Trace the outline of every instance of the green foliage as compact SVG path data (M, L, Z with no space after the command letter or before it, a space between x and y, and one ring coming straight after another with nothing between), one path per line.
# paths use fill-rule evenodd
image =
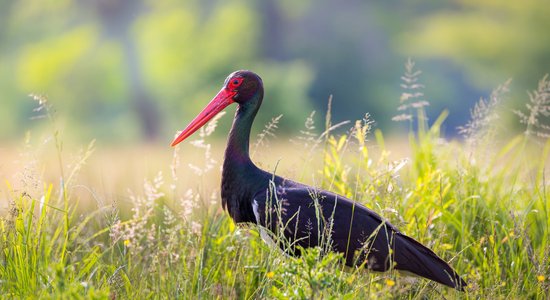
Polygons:
M12 298L50 297L67 299L78 297L86 297L92 299L107 299L109 295L109 288L106 275L106 266L100 263L102 247L83 244L79 241L82 228L88 220L86 220L79 226L72 223L67 224L67 215L72 212L56 208L52 202L53 185L49 185L44 192L40 200L30 198L29 194L14 195L10 215L0 221L0 234L2 250L0 254L1 261L0 270L2 281L0 288L2 295Z
M218 90L226 75L237 69L252 69L262 73L270 97L267 106L274 113L262 122L280 114L285 114L286 124L281 127L285 130L296 124L310 108L307 89L311 81L311 67L300 60L277 63L261 58L259 47L261 17L248 1L222 2L210 5L195 1L171 2L138 1L132 2L116 1L112 3L95 2L29 3L16 5L0 4L0 10L11 11L0 30L0 98L2 102L0 139L13 139L29 129L27 125L32 107L25 99L30 92L48 95L62 114L66 125L66 134L81 142L94 138L110 141L131 141L145 136L141 128L148 122L157 129L152 132L156 137L169 135L185 120L191 119ZM144 110L140 105L148 105Z
M394 75L405 55L429 59L434 74L425 81L433 83L426 92L433 104L430 114L445 107L452 112L447 122L451 130L468 115L464 101L510 77L514 77L515 105L525 96L523 90L546 72L549 59L548 9L543 0L531 0L514 3L463 0L454 2L422 1L347 2L279 1L260 3L251 0L223 1L152 1L148 0L76 1L57 1L7 0L0 2L0 118L0 140L21 140L28 127L31 108L25 96L32 92L50 96L63 114L68 134L82 143L93 138L113 142L124 142L171 135L174 128L189 120L220 87L220 83L229 72L239 69L252 69L261 74L267 86L265 107L272 111L262 122L282 113L286 117L280 128L285 133L296 127L304 115L313 109L323 110L328 97L333 94L337 103L333 112L336 119L360 118L363 111L369 111L386 132L394 109L392 102L379 100L396 97Z
M300 299L352 299L354 274L344 272L340 263L342 256L341 254L329 253L323 256L321 248L313 248L306 250L302 249L303 255L297 258L290 258L284 261L268 275L274 282L270 291L271 296L277 299L287 299L291 298Z
M483 298L493 298L497 295L506 295L513 298L520 297L544 298L549 291L546 283L549 252L548 238L550 231L547 215L550 207L544 178L545 170L539 163L547 160L550 141L543 149L533 144L526 149L524 145L529 144L529 135L522 135L512 139L489 159L483 161L485 153L476 153L486 148L478 143L476 148L466 148L454 142L442 142L439 129L446 115L445 111L429 129L417 131L417 136L411 135L410 142L412 159L399 181L399 173L392 170L403 168L403 161L390 162L383 151L379 161L371 160L368 151L364 150L361 137L365 131L359 124L349 137L356 137L357 143L350 148L356 151L343 151L346 143L353 140L347 136L329 137L324 174L335 191L351 196L351 191L357 191L354 199L368 199L364 204L380 212L394 224L399 224L403 232L416 238L450 261L469 282L471 294ZM354 173L358 174L355 180L351 180L347 174ZM424 119L423 110L419 110L417 118ZM347 164L342 162L344 157L355 163ZM498 151L493 146L490 151Z
M428 10L422 15L416 17L414 30L402 34L401 44L406 46L406 55L412 54L431 58L442 57L450 59L457 64L463 66L471 83L478 86L486 87L516 74L522 74L517 80L522 82L521 86L525 87L548 71L540 63L549 59L550 35L542 34L543 28L550 27L550 21L546 16L550 13L550 9L544 0L535 0L505 3L491 0L481 1L461 0L448 7L442 7Z
M183 191L177 188L182 184L177 177L179 149L175 149L171 176L165 179L161 173L144 183L142 190L134 190L125 194L132 206L130 215L114 205L79 214L75 189L79 185L76 175L93 150L93 143L70 168L64 164L61 134L54 128L54 139L61 180L59 186L40 183L41 189L31 192L32 185L17 189L7 185L10 213L0 219L0 294L6 298L168 298L201 298L352 299L367 297L380 299L413 298L547 299L549 291L550 261L550 206L545 167L550 151L550 141L534 139L530 134L522 134L507 140L488 139L492 134L473 135L477 142L458 143L442 140L440 129L447 113L443 112L431 125L421 122L417 132L409 134L410 159L393 160L380 131L375 132L376 142L369 141L372 122L368 116L356 122L348 133L336 135L329 119L326 132L316 135L312 118L308 118L302 140L312 149L323 152L323 163L318 172L322 175L324 187L357 200L379 212L406 233L432 249L455 268L470 284L463 293L417 278L413 279L393 271L380 274L343 266L342 256L322 249L303 249L301 257L288 257L277 248L270 248L260 238L261 229L252 225L238 227L220 209L217 193L197 187ZM195 145L205 151L206 167L193 167L199 181L209 172L214 172L207 142L213 128L204 131ZM52 123L55 119L44 98L36 96ZM415 119L425 120L424 109L418 109Z

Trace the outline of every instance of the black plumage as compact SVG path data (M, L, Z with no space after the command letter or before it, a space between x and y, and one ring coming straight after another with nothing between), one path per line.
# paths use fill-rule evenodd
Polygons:
M219 93L174 141L173 146L189 136L230 103L236 102L238 106L228 140L222 174L222 204L236 223L254 223L269 231L277 244L289 255L299 255L301 248L322 246L331 251L343 253L347 266L362 266L375 271L386 271L392 268L409 272L460 290L466 286L466 282L444 261L432 251L415 240L403 234L395 227L375 212L356 202L339 195L292 181L261 170L250 160L249 151L250 128L263 99L263 84L259 76L249 71L238 71L229 75Z

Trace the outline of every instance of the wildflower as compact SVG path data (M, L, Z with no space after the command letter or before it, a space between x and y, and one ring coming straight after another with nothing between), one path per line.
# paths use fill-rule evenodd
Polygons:
M550 81L548 75L545 75L539 82L537 89L529 93L529 102L525 104L527 111L514 110L514 112L519 118L520 123L526 125L524 135L536 136L546 138L550 137L549 127L544 123L544 118L548 116L548 112L550 108Z
M188 219L193 213L193 209L197 206L196 202L196 198L194 194L193 193L192 189L188 189L183 197L180 201L181 206L182 208L181 215L184 219Z
M130 245L130 241L127 239L125 239L123 243L125 247L128 247Z
M482 245L485 241L486 239L484 235L480 240L479 244Z
M391 287L395 285L395 281L391 279L386 279L385 282L387 286Z
M149 202L154 202L155 200L160 198L164 196L164 193L160 191L160 189L164 183L163 178L162 172L159 172L152 182L148 181L145 181L144 186L146 197Z
M201 223L193 221L191 223L191 230L194 234L198 234L197 235L201 233L202 227Z
M273 271L269 271L271 272L266 273L266 277L269 279L272 279L274 276L275 275Z
M400 97L400 104L397 109L399 113L391 119L394 121L407 121L412 122L413 118L412 110L421 109L426 106L429 106L429 102L424 99L424 95L422 91L425 85L418 83L419 77L422 72L415 69L415 63L409 58L405 65L405 74L401 77L402 81L401 86L404 90ZM422 122L426 120L418 120Z
M448 243L445 243L441 245L441 248L445 250L449 250L453 248L453 246L452 245Z
M537 278L538 281L541 282L542 282L546 279L544 275L538 275Z
M485 137L494 135L494 129L495 129L493 125L500 117L497 111L498 106L502 101L505 95L509 90L511 80L509 80L492 91L488 99L481 98L470 111L470 119L467 124L457 127L459 133L469 140L470 142L475 143Z

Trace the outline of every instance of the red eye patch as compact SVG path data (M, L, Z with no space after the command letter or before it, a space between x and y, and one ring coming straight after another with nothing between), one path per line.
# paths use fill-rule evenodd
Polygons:
M238 88L242 83L243 82L243 78L242 78L237 77L235 78L230 79L229 84L228 82L228 87L232 89Z

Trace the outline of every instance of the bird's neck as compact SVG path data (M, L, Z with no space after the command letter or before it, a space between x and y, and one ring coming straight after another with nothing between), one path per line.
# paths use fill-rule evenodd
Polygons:
M251 127L255 116L259 107L260 102L252 103L248 102L243 105L239 105L233 123L229 136L223 165L221 189L222 205L229 213L235 222L256 222L251 204L254 193L261 190L267 186L268 177L267 173L257 168L251 160L249 154L249 144Z
M246 167L254 166L250 158L249 151L250 134L253 121L259 108L259 105L252 105L255 103L244 103L246 104L239 105L236 112L232 127L230 131L225 154L224 169L229 168L236 170Z

